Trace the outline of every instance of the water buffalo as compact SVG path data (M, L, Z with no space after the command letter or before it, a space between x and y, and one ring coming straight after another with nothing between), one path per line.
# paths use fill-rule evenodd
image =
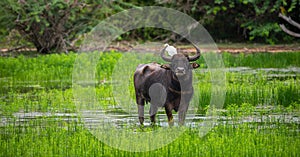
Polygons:
M149 112L152 125L155 123L155 116L159 107L164 107L168 118L169 127L174 124L172 113L172 110L178 111L179 119L179 124L183 126L188 106L193 94L192 77L192 69L198 68L200 64L194 63L189 63L192 61L196 61L200 56L200 49L193 44L196 50L196 54L194 56L190 56L179 53L172 56L166 56L165 54L166 46L162 49L161 54L162 59L171 63L161 65L156 63L142 64L138 65L134 74L134 83L136 98L136 102L138 106L138 112L140 124L143 125L144 119L144 104L150 102L150 110Z

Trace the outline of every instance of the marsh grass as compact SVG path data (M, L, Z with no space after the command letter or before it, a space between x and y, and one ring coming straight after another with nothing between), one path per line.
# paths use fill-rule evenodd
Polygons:
M246 73L232 72L226 73L226 100L224 106L226 110L221 114L228 119L219 124L203 137L199 136L199 127L191 127L172 143L156 150L145 152L128 152L113 148L101 142L85 128L79 117L74 117L67 121L58 117L46 117L33 118L21 123L13 114L18 112L75 113L76 109L72 88L72 77L73 65L77 54L72 53L68 55L62 54L55 54L35 57L19 56L15 58L0 57L0 118L2 122L0 126L0 156L299 156L300 144L299 123L295 122L285 121L284 116L299 116L300 104L300 83L299 74L291 72L294 76L280 77L270 77L269 72ZM300 67L300 53L275 53L244 54L232 55L224 52L223 56L225 67L236 67L240 66L254 68L277 68ZM95 103L111 110L112 106L118 108L118 102L114 99L112 74L116 64L123 54L116 52L104 53L100 52L100 61L97 65L96 70L95 91L97 96ZM204 72L200 70L194 73L198 80L196 84L199 88L199 113L205 113L210 102L211 92L211 85L209 72ZM261 116L260 122L241 122L245 117ZM272 114L284 115L282 120L264 117ZM153 61L151 56L147 56L138 61L143 63ZM134 98L133 84L129 84L130 97ZM207 66L201 57L202 70ZM150 132L154 128L148 127L142 131ZM127 70L126 74L131 75L133 71ZM132 62L128 61L125 66L129 66ZM94 101L86 97L87 101ZM129 131L135 130L130 127ZM8 117L9 122L5 122Z
M62 54L56 54L44 56L32 57L19 56L15 58L9 58L1 57L0 60L0 80L1 88L0 92L2 109L1 114L8 112L12 113L18 111L23 110L27 112L33 111L74 112L74 107L71 87L72 81L72 69L77 54L72 53L68 55ZM269 76L270 72L259 71L254 73L242 73L238 72L227 72L226 77L226 97L224 107L233 104L239 104L248 103L254 106L259 105L276 105L289 106L295 103L300 104L300 86L299 73L291 72L286 74L293 74L294 77L274 78ZM131 67L141 62L146 63L150 61L163 62L157 57L145 54L141 58L140 54L125 54L122 63L118 61L123 55L114 51L109 53L99 53L100 59L96 68L96 79L92 82L96 87L97 102L102 105L117 105L115 100L112 86L115 82L111 80L113 71L120 71L124 76L128 76L128 86L130 98L134 100L134 93L132 79L134 68L129 70L125 67ZM257 67L258 64L253 65L252 62L262 62L266 64L259 64L260 68L271 66L276 67L280 65L283 67L298 66L299 53L278 53L272 54L268 53L256 54L244 54L232 55L224 52L223 59L226 66L250 66ZM195 74L199 91L199 112L205 112L205 108L209 105L211 97L211 85L209 72L200 72L196 69ZM281 64L282 60L286 60L285 64ZM125 91L119 91L119 93L125 93Z
M237 54L223 53L222 56L226 67L242 67L263 68L277 68L296 67L300 67L300 53L298 52L283 52L281 53L257 53L247 54L241 53Z

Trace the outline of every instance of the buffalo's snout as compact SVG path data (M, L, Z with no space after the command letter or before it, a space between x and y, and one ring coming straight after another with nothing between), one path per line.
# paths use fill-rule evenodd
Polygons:
M177 67L175 70L176 75L184 75L186 72L185 68L181 67Z

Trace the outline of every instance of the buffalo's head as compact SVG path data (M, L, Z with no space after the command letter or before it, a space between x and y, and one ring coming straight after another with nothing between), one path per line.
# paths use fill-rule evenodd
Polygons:
M161 67L165 69L169 69L173 71L177 77L183 77L190 73L192 69L198 68L199 66L199 64L195 63L191 63L189 62L195 61L200 58L200 50L197 46L193 44L196 50L196 54L194 56L190 56L182 54L183 53L178 53L172 56L166 56L165 53L167 47L166 45L162 51L161 50L161 55L162 59L168 62L170 62L170 64L165 64L161 66Z

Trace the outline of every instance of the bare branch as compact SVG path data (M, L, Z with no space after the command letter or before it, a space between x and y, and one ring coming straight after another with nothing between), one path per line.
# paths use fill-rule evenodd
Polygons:
M283 19L300 30L300 24L292 20L291 17L288 17L280 13L279 12L279 17ZM292 36L296 37L300 37L300 34L298 33L294 33L296 32L291 31L284 26L286 25L281 24L279 25L284 32Z
M279 17L283 19L292 25L298 28L299 30L300 28L300 24L291 19L291 17L288 17L280 13L279 12Z
M289 30L284 26L286 25L281 24L279 25L284 32L292 36L296 37L300 37L300 34L293 32Z

